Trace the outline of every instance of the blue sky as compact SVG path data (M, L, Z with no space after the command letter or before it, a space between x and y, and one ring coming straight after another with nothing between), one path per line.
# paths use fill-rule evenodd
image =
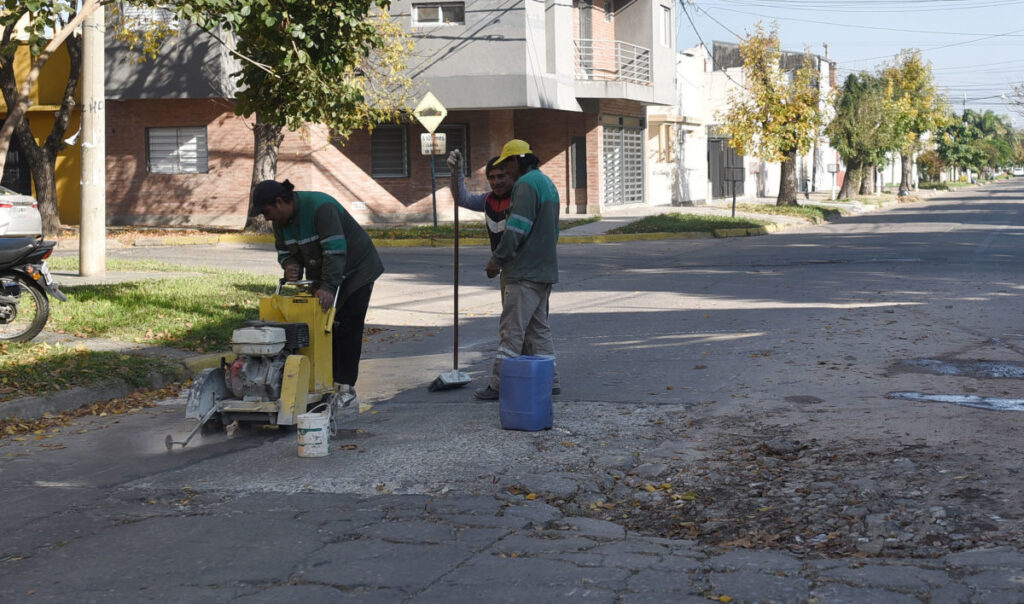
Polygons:
M840 83L849 73L863 70L874 71L904 48L917 48L932 65L935 80L946 93L952 107L958 111L963 108L965 94L967 107L977 110L991 110L1011 117L1018 128L1024 128L1024 117L1014 113L1001 97L1012 85L1024 83L1024 0L686 0L684 5L677 4L678 48L683 49L697 45L702 40L710 47L713 41L735 42L749 31L758 20L767 25L774 21L778 24L781 44L784 50L799 51L807 49L816 54L825 55L824 43L829 43L829 58L838 64Z

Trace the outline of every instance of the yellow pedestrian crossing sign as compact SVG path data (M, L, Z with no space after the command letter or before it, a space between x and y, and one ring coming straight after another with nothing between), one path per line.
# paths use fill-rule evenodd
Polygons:
M447 110L436 97L434 94L428 91L424 97L413 112L414 115L426 129L428 132L433 133L447 115Z

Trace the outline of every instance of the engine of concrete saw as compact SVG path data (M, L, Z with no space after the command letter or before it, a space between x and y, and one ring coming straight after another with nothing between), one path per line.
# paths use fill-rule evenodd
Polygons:
M234 330L231 343L236 359L225 368L225 385L234 398L246 401L279 400L281 393L282 377L287 357L296 354L303 348L309 345L309 329L306 323L285 323L265 321L249 321L245 327Z
M186 417L200 422L184 443L169 441L184 446L200 428L205 430L216 429L236 421L242 424L296 425L299 415L323 403L333 408L339 404L340 396L333 391L332 336L334 307L324 311L315 295L312 281L285 282L281 280L275 294L259 298L259 321L248 321L232 333L233 359L222 358L220 367L202 370L192 382L186 406ZM295 287L294 293L282 294L283 286Z

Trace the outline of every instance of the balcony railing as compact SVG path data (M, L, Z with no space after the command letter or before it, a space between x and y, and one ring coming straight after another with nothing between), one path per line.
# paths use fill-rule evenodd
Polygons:
M610 40L575 39L575 66L577 79L586 80L621 81L644 85L651 85L651 53L650 49L619 41Z

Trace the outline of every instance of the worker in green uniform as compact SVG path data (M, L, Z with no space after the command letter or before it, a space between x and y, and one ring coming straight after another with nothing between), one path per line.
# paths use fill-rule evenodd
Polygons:
M370 237L336 199L322 192L296 191L289 181L265 180L256 185L252 193L252 216L261 214L272 223L279 264L283 267L285 280L296 281L304 277L316 282L316 295L325 311L334 303L336 310L332 340L334 388L340 393L354 395L361 353L365 320L374 282L384 271L384 266Z
M494 166L504 169L515 182L512 191L510 212L500 241L493 250L484 272L490 279L501 274L505 279L499 328L500 342L488 384L474 392L475 398L482 400L499 400L501 369L504 359L527 354L555 358L555 350L549 322L549 301L553 284L558 283L557 243L559 236L559 197L556 186L539 168L540 161L525 140L513 139L505 144ZM556 366L551 394L561 394L559 373Z

